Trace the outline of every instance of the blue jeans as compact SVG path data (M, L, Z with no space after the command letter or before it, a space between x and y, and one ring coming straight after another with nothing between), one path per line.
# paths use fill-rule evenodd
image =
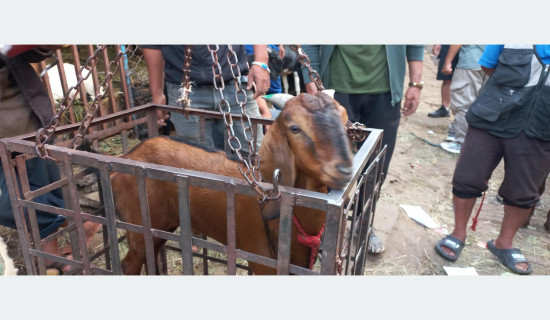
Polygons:
M221 100L219 92L213 87L192 87L189 96L191 103L191 108L219 112L219 104ZM200 125L198 116L191 116L187 120L182 113L171 113L170 119L174 125L177 135L195 141L200 141ZM209 119L205 121L205 144L223 150L225 141L224 134L226 131L225 122L221 119ZM241 109L239 105L236 101L235 93L236 89L233 80L226 84L223 93L225 99L229 102L232 114L241 114ZM174 106L178 105L177 101L181 95L181 85L168 82L166 83L168 95L167 103ZM251 117L261 117L257 103L253 98L253 94L251 90L247 90L247 102L245 105L246 113ZM233 129L241 144L243 156L247 155L249 150L242 126L240 121L233 121ZM258 127L257 134L256 147L258 151L263 138L263 134L261 126ZM246 88L246 83L242 83L242 87Z
M38 158L34 158L26 161L27 170L30 188L33 191L59 180L59 172L56 163ZM5 178L4 172L0 162L0 224L12 228L16 229L14 214L12 208ZM36 214L41 238L44 238L54 232L65 220L64 216L54 214L38 210L36 210ZM35 198L34 201L43 204L63 208L64 203L60 189L55 190Z

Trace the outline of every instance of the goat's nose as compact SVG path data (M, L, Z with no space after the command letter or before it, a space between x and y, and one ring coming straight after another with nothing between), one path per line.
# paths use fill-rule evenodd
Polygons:
M345 175L349 175L352 174L352 166L341 163L337 165L336 164L336 168L341 174Z

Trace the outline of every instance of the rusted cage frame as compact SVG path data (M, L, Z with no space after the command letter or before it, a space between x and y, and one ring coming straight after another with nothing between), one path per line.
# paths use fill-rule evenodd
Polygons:
M123 106L119 106L113 87L113 79L108 79L109 91L107 94L109 105L101 104L98 113L101 117L109 114L111 109L113 113L123 110L129 109L133 102L129 99L124 99ZM100 61L92 68L90 76L93 84L94 92L98 93L100 86L99 76L100 72L98 66L101 64L106 71L111 63L108 52L108 45L99 57ZM69 85L67 79L67 73L64 67L64 61L61 48L54 51L59 78L64 97L68 94ZM56 112L56 107L57 103L54 99L52 93L50 80L47 72L44 72L48 67L45 60L37 63L37 69L39 73L44 73L41 80L46 88L51 102L54 114ZM122 62L117 69L120 79L120 90L124 95L124 97L132 97L126 78L126 71ZM70 54L73 60L74 70L78 81L82 76L79 72L81 67L79 50L77 45L70 45ZM84 111L88 113L88 107L89 103L86 97L86 91L84 87L84 82L80 84L80 98L77 99L84 105ZM73 108L67 110L68 116L72 124L76 122L76 117ZM93 45L86 45L87 54L83 56L92 56L95 50ZM116 52L121 51L121 45L114 45ZM84 75L87 72L83 71Z
M17 220L18 232L28 274L44 274L45 269L41 258L34 262L32 257L46 258L73 266L73 270L81 270L83 274L121 274L118 246L109 246L120 241L116 232L117 228L143 233L146 238L154 236L179 243L182 254L184 274L193 274L191 244L226 254L228 274L235 274L237 258L264 264L276 268L278 274L337 274L337 264L343 245L345 228L341 227L349 219L367 220L367 230L361 233L362 241L353 248L357 251L365 250L372 225L375 204L380 184L378 163L385 153L378 154L381 148L381 130L372 129L367 139L354 158L354 178L346 188L325 194L288 187L280 187L282 195L278 260L272 259L235 249L234 240L229 239L227 246L205 240L192 236L183 208L188 204L188 186L194 185L222 190L231 195L240 194L256 196L255 191L244 180L118 158L69 149L64 146L67 142L61 142L55 146L47 146L50 154L70 165L61 170L62 180L31 193L22 185L23 195L15 186L19 185L15 175L15 164L23 177L24 163L21 158L36 154L32 135L5 139L0 144L3 167L9 169L5 170L10 196ZM109 175L113 170L135 175L143 193L145 177L171 181L178 183L180 199L181 235L131 224L116 220ZM85 249L81 258L76 254L73 260L47 254L41 251L38 242L32 240L37 238L37 226L33 216L34 208L66 216L71 222L61 233L71 231L73 252L78 253L80 247L86 247L82 222L89 221L103 224L107 242L104 249L107 259L112 263L112 271L89 266L96 255L89 257ZM292 227L292 207L298 205L322 210L327 212L326 228L322 245L321 270L317 272L290 264L290 239ZM80 212L72 168L73 163L99 169L105 209L105 218ZM92 125L97 127L109 122L130 119L131 115L146 112L146 117L118 124L105 130L96 130L87 135L86 139L95 140L121 133L124 140L126 130L147 122L150 135L155 135L158 130L155 113L157 108L172 112L181 112L180 108L150 104L95 119ZM31 202L32 197L63 185L67 208L63 209ZM357 194L366 193L366 177L371 177L374 188L366 201L360 202ZM360 274L364 267L364 254L359 262L359 268L353 261L353 268L349 268L351 261L348 251L346 270L352 270L354 274ZM148 272L153 274L155 269L153 253L150 247L146 248ZM191 115L199 115L203 119L208 117L221 118L218 113L191 109ZM60 136L77 129L78 125L68 125L59 128L56 134ZM270 120L251 118L254 124L270 124ZM345 203L354 213L351 217L343 213ZM228 229L234 228L231 224L232 210L228 210ZM23 207L28 208L30 223L25 221ZM365 167L373 155L377 155L370 167ZM235 197L228 196L228 209ZM22 153L11 161L13 153ZM365 182L357 186L358 178ZM234 115L236 122L240 116ZM60 236L56 234L47 238Z

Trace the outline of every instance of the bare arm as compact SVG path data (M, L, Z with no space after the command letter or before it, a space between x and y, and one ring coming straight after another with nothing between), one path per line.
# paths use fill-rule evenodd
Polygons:
M439 44L435 45L434 45L432 49L432 54L436 56L437 57L439 57L441 50L441 45Z
M249 81L246 89L248 90L252 89L254 82L256 93L255 91L254 99L258 98L269 90L270 86L270 77L269 72L257 65L251 65L250 68L248 78ZM254 53L254 61L262 62L267 64L269 58L267 50L267 45L253 45Z
M284 58L285 54L285 50L284 45L280 44L279 46L278 44L279 52L279 58L282 60Z
M481 65L482 70L489 76L490 76L494 73L495 69L496 68L490 68L482 66Z
M163 91L164 87L164 59L161 50L148 48L144 48L143 53L147 66L148 71L150 88L152 96L152 103L157 104L166 104L166 98ZM157 123L163 126L167 126L165 121L169 116L167 112L161 110L157 110L157 114L158 118Z
M403 105L402 110L403 115L407 116L415 112L418 106L420 98L420 88L414 87L408 87L405 94L405 101ZM418 83L421 82L422 76L422 71L423 61L412 60L408 62L409 70L409 74L410 82L414 82Z
M444 74L450 75L453 72L452 67L452 62L460 50L461 46L463 45L450 45L448 52L446 56L444 64L441 71Z
M266 101L262 98L260 97L256 99L259 109L259 111L263 118L270 119L272 118L272 114L271 111L268 106ZM269 129L270 125L264 125L264 134Z

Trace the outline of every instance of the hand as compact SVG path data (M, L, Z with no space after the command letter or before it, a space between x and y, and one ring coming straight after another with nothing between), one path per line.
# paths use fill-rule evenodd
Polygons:
M306 91L309 94L315 95L318 91L317 86L313 81L311 82L310 82L305 85Z
M402 108L402 112L404 116L408 116L415 112L418 106L420 98L420 89L416 87L409 87L406 92L405 96L405 100L404 104Z
M272 118L272 114L270 109L267 104L267 103L262 97L256 99L257 105L258 103L259 111L260 113L263 118L270 119ZM265 125L264 123L264 131L263 129L264 134L269 130L270 126L271 125Z
M163 110L156 110L157 114L157 123L162 126L166 126L167 125L166 121L170 116L168 112Z
M279 48L279 57L282 61L285 55L285 50L284 45L280 45L278 46Z
M166 120L170 117L169 112L158 109L156 110L157 116L157 123L162 126L166 126L167 125ZM155 96L151 99L153 104L166 105L166 99L164 94L160 94L162 95Z
M270 87L270 75L268 71L264 69L257 65L252 65L249 72L248 77L248 83L246 89L250 91L255 84L255 93L253 98L255 99L266 93Z
M445 62L441 70L442 73L447 75L451 75L453 72L452 63L449 63Z
M441 45L434 45L432 49L432 54L433 54L437 57L439 57L441 50Z

